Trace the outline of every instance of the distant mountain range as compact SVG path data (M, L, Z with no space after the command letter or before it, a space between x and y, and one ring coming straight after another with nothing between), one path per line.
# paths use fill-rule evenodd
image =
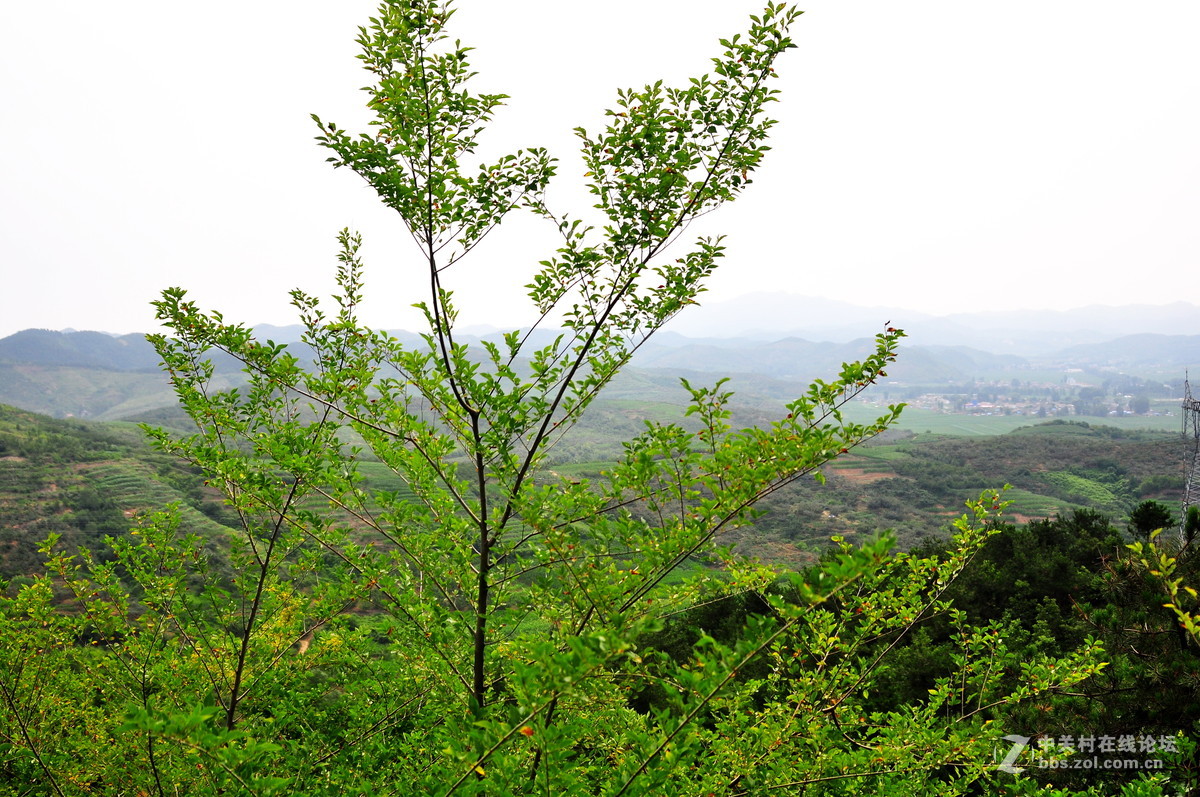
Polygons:
M765 396L790 392L794 383L832 376L845 361L859 359L871 350L873 334L889 322L910 332L888 382L910 386L986 380L1032 379L1031 372L1070 372L1076 384L1098 383L1118 372L1177 385L1188 368L1200 375L1200 307L1180 302L1162 307L1087 308L1060 312L978 313L941 317L919 316L906 320L899 311L784 296L763 294L693 309L693 314L678 319L639 350L633 368L653 378L693 373L741 375L750 392ZM30 329L0 339L0 402L55 416L73 415L106 419L133 417L174 405L176 399L159 367L159 358L144 336ZM296 345L301 327L261 325L255 329L260 338ZM230 386L240 379L234 359L218 357L218 375ZM464 340L491 338L497 333L476 327ZM416 344L420 339L410 332L396 331L397 337ZM793 318L789 332L771 332L790 323L780 318ZM703 336L684 335L684 331L704 331ZM752 319L762 324L757 330L748 328ZM739 336L715 334L740 330Z
M1093 306L1063 311L992 311L977 308L939 317L887 306L869 307L784 293L761 292L694 307L671 322L667 330L691 337L746 337L765 341L791 337L818 341L845 342L874 334L889 324L905 329L912 344L966 346L998 354L1043 355L1074 345L1101 343L1125 336L1143 334L1178 335L1200 334L1200 306L1182 301L1164 305Z
M56 331L41 329L26 329L0 340L0 363L68 367L100 368L121 371L158 371L159 359L153 348L140 333L115 336L93 331Z

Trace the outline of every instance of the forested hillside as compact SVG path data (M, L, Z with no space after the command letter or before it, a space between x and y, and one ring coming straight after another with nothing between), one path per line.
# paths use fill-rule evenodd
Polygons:
M861 539L886 530L894 533L903 549L929 538L945 537L951 520L961 514L965 503L986 489L1009 485L1010 516L1022 522L1069 514L1076 509L1091 509L1117 519L1126 516L1139 502L1153 498L1177 505L1183 484L1185 444L1177 434L1119 429L1080 421L1048 421L996 435L956 436L892 433L845 454L824 468L825 483L805 479L792 483L762 502L763 514L749 527L728 532L727 542L736 545L739 552L771 561L795 565L809 560L827 546L832 535ZM644 420L672 416L669 408L635 407L600 402L593 419L581 424L582 437L598 450L605 450L599 428L628 433ZM608 466L602 462L553 464L554 472L595 478ZM738 420L756 420L756 412L744 408Z
M750 526L727 532L724 541L742 553L775 565L795 566L809 562L828 546L831 537L864 538L886 531L894 532L901 548L944 537L967 501L988 489L1009 484L1010 516L1022 522L1089 509L1119 520L1147 498L1174 504L1179 500L1184 471L1184 445L1177 434L1120 430L1081 422L1051 421L1001 435L961 437L899 433L869 443L825 466L823 484L807 478L793 483L762 502L763 514ZM237 525L218 492L204 486L202 475L176 458L154 451L135 424L57 420L0 404L0 529L9 543L0 566L0 575L26 575L42 565L35 548L51 532L61 534L64 546L84 545L100 552L103 535L128 531L133 515L182 501L186 529L220 538L223 524ZM614 466L622 441L637 433L645 422L687 422L674 404L622 398L599 401L570 444L557 452L543 477L596 478ZM182 424L178 410L147 413L149 424ZM762 422L761 410L734 408L738 422ZM368 459L364 464L369 479L384 479L386 471ZM653 383L633 383L628 389L653 393ZM588 459L597 454L613 457L607 460Z
M130 424L96 423L56 420L0 404L0 577L27 576L44 571L45 559L37 550L52 533L64 549L87 548L103 560L112 559L105 537L128 535L137 514L159 510L172 503L180 503L184 531L200 534L216 549L229 531L221 522L229 522L230 514L219 494L204 487L202 476L176 458L152 451L140 429Z

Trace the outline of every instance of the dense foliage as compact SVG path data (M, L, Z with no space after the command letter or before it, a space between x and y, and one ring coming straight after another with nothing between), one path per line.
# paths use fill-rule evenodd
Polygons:
M571 478L548 469L548 450L570 431L644 341L697 296L723 253L719 238L667 255L692 220L739 196L765 155L771 78L798 12L772 4L740 35L724 41L711 73L676 89L657 84L622 92L602 132L578 131L599 220L594 226L550 208L543 194L555 162L540 148L472 164L476 141L502 97L470 93L466 48L445 33L452 9L435 0L387 0L360 34L374 130L357 136L317 119L331 161L362 176L413 235L429 285L426 334L415 344L363 327L356 315L363 284L358 235L343 231L335 313L302 291L293 292L312 362L196 306L173 288L155 306L171 333L152 338L195 432L151 431L158 447L197 467L223 496L235 532L220 555L181 525L178 505L144 515L102 555L46 542L47 573L0 596L0 787L10 794L771 794L901 794L1032 793L1040 782L995 766L995 742L1028 708L1084 688L1107 670L1100 634L1074 633L1055 645L1021 634L1007 608L988 605L962 581L975 562L1003 563L1002 496L987 491L956 524L952 542L934 552L895 555L891 535L836 546L807 571L777 573L722 548L725 532L753 522L759 502L889 427L899 406L864 424L847 420L842 406L887 372L902 333L888 327L867 356L793 398L777 419L736 429L725 385L682 384L691 424L648 421L598 478ZM529 279L529 298L546 319L557 313L562 333L535 345L528 329L470 348L455 336L454 266L509 213L524 208L550 220L563 242ZM1063 549L1063 569L1044 574L1045 552L1067 539L1045 528L1010 538L1043 547L1015 560L1028 580L1003 597L1018 615L1067 610L1036 591L1078 574L1078 591L1100 589L1071 565L1111 542L1102 530ZM1176 581L1186 557L1161 553L1149 539L1129 562L1148 589L1165 584L1180 615L1158 612L1164 622L1189 616ZM1127 794L1155 794L1184 783L1178 767L1128 783ZM217 378L216 355L243 364L246 382L231 391ZM897 658L928 630L930 667ZM707 604L728 607L723 622L699 614ZM367 478L390 473L393 488Z

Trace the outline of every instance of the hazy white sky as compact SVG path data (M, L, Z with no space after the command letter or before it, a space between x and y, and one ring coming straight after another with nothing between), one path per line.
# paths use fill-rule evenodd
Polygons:
M729 233L729 255L707 301L765 289L930 312L1199 301L1200 227L1200 4L1192 0L1041 0L979 1L811 0L792 33L799 46L782 60L775 148L748 194L710 219L709 230ZM376 6L372 0L217 0L195 5L146 0L61 0L0 5L0 337L28 327L147 331L154 327L149 303L164 286L179 285L235 321L292 323L286 292L294 286L322 294L332 286L337 230L348 225L363 232L368 272L367 322L386 327L412 325L405 307L422 298L423 277L398 223L353 173L329 168L314 142L310 111L355 130L365 117L354 35ZM557 0L460 0L454 30L473 47L478 89L511 94L484 147L548 146L562 159L552 198L564 208L586 205L571 127L597 127L617 88L663 78L676 84L707 68L718 38L740 30L756 1L608 0L604 3ZM458 289L465 323L515 324L527 314L520 287L554 241L542 221L507 223L462 268Z

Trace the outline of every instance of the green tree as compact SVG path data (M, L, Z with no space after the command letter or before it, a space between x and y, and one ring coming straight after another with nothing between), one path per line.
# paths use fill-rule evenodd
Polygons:
M944 558L889 557L890 537L839 547L812 573L783 575L786 590L766 589L781 576L720 548L721 532L753 521L757 501L888 427L900 407L865 425L846 420L841 408L886 371L903 333L888 327L868 357L811 386L763 428L731 428L728 389L683 383L688 423L648 423L600 479L570 479L549 470L551 452L647 338L698 296L723 253L720 238L701 238L676 251L690 222L740 195L766 154L772 76L798 12L773 3L723 46L711 73L684 86L621 91L602 131L577 130L599 220L594 224L551 208L544 195L556 161L537 148L478 163L474 147L503 96L470 93L467 49L445 33L453 9L436 0L387 0L359 35L373 119L371 132L356 135L316 118L331 163L358 172L400 218L420 252L429 292L419 304L429 328L414 347L363 326L355 315L363 291L358 235L342 231L335 313L298 289L291 295L305 328L304 349L289 350L195 306L181 289L169 289L155 306L171 334L152 338L197 433L182 437L152 429L157 445L202 468L239 520L228 546L233 575L215 570L199 540L181 535L171 511L144 518L134 541L116 542L118 564L59 553L48 575L1 605L8 628L40 627L53 587L72 595L77 611L47 650L82 674L77 691L96 690L102 718L49 746L22 732L73 701L11 701L0 734L31 783L62 793L66 782L109 793L341 793L395 790L436 793L751 794L811 786L812 793L961 793L988 775L992 745L985 721L992 709L1079 681L1100 667L1095 645L1064 656L1016 661L994 629L957 627L953 656L960 679L940 679L926 700L890 713L870 712L866 701L887 651L872 646L881 638L897 640L945 606L946 589L991 533L998 495L976 505ZM529 210L556 226L562 241L526 286L534 308L562 325L548 340L525 328L470 347L457 331L452 288L457 265L510 212ZM761 610L721 641L702 633L677 658L657 655L637 645L674 615L713 599L756 592ZM218 353L244 363L246 386L221 392L213 380ZM23 642L0 634L6 674L20 668ZM647 684L658 687L666 703L639 713L630 702ZM101 743L113 768L99 774L80 763ZM66 641L85 629L107 644L80 652ZM366 453L391 475L387 489L367 478ZM1022 672L1018 684L1002 681L988 660Z
M1164 505L1156 501L1143 501L1129 513L1128 530L1137 537L1148 538L1153 531L1169 528L1176 527L1177 521L1174 513Z
M1121 531L1102 514L1083 509L1069 514L1001 530L983 545L945 595L971 628L994 624L1010 652L1024 660L1075 649L1093 634L1104 644L1107 666L1073 688L1043 695L1029 703L1004 705L995 715L996 723L1010 732L1051 738L1128 737L1174 738L1181 752L1169 762L1174 793L1191 793L1196 781L1197 761L1188 739L1200 725L1197 704L1196 647L1169 604L1194 607L1194 599L1181 585L1193 581L1195 563L1185 553L1149 566L1143 554L1178 553L1178 547L1143 540L1133 547L1141 555L1129 555ZM897 645L873 692L871 706L881 709L911 705L958 666L950 655L956 631L948 616L934 617ZM1085 770L1067 768L1029 773L1043 784L1098 788L1102 794L1140 787L1141 773L1133 769ZM946 547L945 541L925 544L930 554Z

